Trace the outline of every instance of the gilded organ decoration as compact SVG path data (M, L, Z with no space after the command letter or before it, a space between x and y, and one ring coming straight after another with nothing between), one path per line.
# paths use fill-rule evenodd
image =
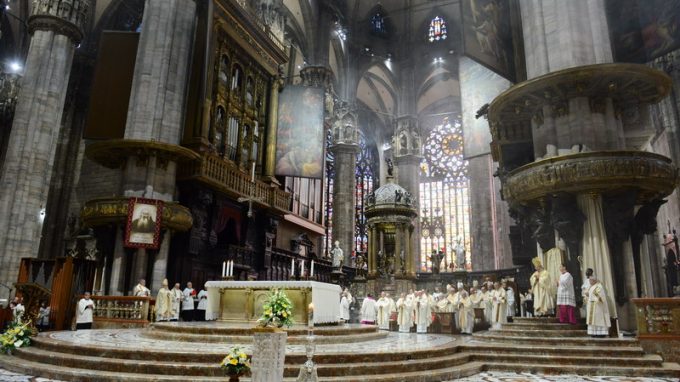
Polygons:
M209 138L215 154L225 160L230 161L249 171L254 162L258 168L262 161L264 128L266 124L266 108L268 97L267 91L271 78L255 59L237 45L224 30L224 25L217 22L216 31L214 73L212 77L212 114Z

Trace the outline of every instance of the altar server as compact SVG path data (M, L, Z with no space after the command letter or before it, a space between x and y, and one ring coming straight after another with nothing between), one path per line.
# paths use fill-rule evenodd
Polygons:
M182 305L182 317L183 321L194 321L194 310L195 308L194 303L194 299L196 295L196 291L193 288L191 282L188 282L186 288L182 291L183 296Z
M565 265L561 263L560 270L560 277L558 282L557 280L557 296L558 318L560 323L568 323L574 325L577 323L575 310L576 308L573 278L567 270Z
M348 293L346 290L341 293L340 308L341 320L342 318L345 322L349 322L350 318L350 307L351 301L349 296L348 298Z
M202 288L197 297L198 301L196 313L196 320L199 321L205 321L206 319L206 311L208 304L208 294L206 290Z
M88 329L92 329L93 318L94 302L90 298L91 296L89 292L85 292L84 296L79 301L77 306L76 319L76 330Z

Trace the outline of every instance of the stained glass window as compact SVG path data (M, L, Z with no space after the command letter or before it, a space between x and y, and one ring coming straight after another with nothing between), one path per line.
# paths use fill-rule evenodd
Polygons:
M424 147L424 158L421 164L420 202L421 214L421 271L431 271L432 265L429 257L433 250L441 250L446 254L439 268L443 271L449 271L466 269L470 271L470 219L468 161L463 158L463 134L460 122L446 119L432 129L426 139ZM459 243L465 250L465 264L457 264L455 250Z
M355 174L356 182L355 201L356 199L355 214L355 245L354 251L357 253L367 252L368 236L367 220L365 216L365 199L374 189L375 180L373 166L376 162L377 154L373 151L374 147L367 146L363 134L359 134L359 146L360 150L357 156L356 169Z
M377 12L371 19L371 26L372 32L379 34L385 34L388 32L387 31L384 18L380 12Z
M436 16L431 21L428 32L428 38L430 42L445 40L447 37L447 28L446 23L442 17Z

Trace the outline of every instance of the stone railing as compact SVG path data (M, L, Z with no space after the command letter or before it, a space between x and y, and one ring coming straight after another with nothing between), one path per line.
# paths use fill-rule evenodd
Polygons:
M200 161L186 164L180 168L179 179L195 178L221 190L226 193L237 197L252 198L253 202L260 205L270 206L281 211L289 211L290 203L290 194L277 188L268 185L258 180L252 181L251 175L244 172L235 165L216 156L211 155L207 155L202 157Z
M154 300L149 297L119 296L93 296L92 299L96 305L93 314L94 327L99 328L122 327L136 327L145 326L154 321Z
M638 298L630 300L636 305L636 317L637 321L638 337L642 339L644 338L665 339L680 340L680 298Z

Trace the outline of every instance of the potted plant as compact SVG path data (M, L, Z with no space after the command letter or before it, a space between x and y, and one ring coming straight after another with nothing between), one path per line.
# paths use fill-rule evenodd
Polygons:
M287 333L280 328L284 326L290 327L293 323L293 304L285 293L278 289L273 289L267 297L263 306L263 312L258 321L259 327L254 328L252 371L251 378L253 382L281 381L283 378Z
M22 347L28 346L32 343L30 337L33 333L30 322L23 323L18 320L10 323L7 329L0 337L0 344L3 352L7 354L11 354L13 350Z
M232 347L229 352L219 365L229 377L229 382L238 382L240 377L250 369L250 357L239 347Z

